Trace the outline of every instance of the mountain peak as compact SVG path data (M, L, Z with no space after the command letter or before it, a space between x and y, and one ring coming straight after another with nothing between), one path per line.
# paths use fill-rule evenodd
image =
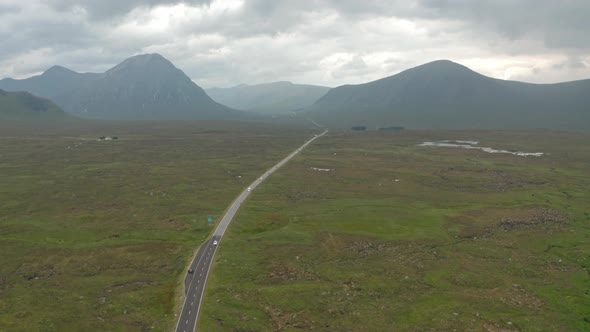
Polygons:
M424 64L425 66L429 65L440 66L458 66L462 67L464 66L460 64L447 59L438 59L440 60L435 60L428 63Z
M106 72L107 75L122 71L147 70L148 68L153 69L159 68L160 69L176 69L176 67L168 60L161 55L156 53L151 54L143 54L134 56L129 58L125 60L121 63L112 68Z
M55 65L51 67L44 72L43 75L62 75L75 74L75 72L69 69L58 65Z
M408 70L423 70L443 72L456 72L458 71L476 73L464 65L445 59L441 59L443 60L438 60L427 63Z
M139 65L149 65L159 63L163 63L173 65L170 61L161 55L157 53L150 54L142 54L131 57L123 61L120 65L128 64Z
M289 87L295 85L292 82L288 81L275 81L277 82L268 83L269 86L282 87Z
M143 62L145 63L153 61L157 61L170 62L164 57L158 53L151 53L149 54L141 54L133 56L127 59L127 61L138 62Z
M406 80L407 79L420 81L425 80L431 82L435 79L440 80L458 79L464 81L467 79L475 77L482 77L484 76L461 64L448 60L436 60L401 72L401 73L382 79L386 81L402 79Z

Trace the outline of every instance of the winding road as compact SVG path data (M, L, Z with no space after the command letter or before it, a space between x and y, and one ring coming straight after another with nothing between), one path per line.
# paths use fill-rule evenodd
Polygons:
M315 140L329 132L325 130L322 134L316 135L257 179L235 199L219 223L212 237L205 241L198 251L190 265L185 281L185 298L181 312L176 327L176 332L191 332L195 331L208 275L217 249L225 232L242 204L252 191L274 172L281 167Z

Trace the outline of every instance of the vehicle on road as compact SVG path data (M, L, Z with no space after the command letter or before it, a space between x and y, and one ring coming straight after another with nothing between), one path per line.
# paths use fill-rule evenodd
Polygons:
M193 274L194 272L194 270L193 269L189 269L188 272L188 274Z
M251 191L251 187L248 187L247 190L249 193Z
M213 241L213 246L217 246L218 245L218 241L216 240Z

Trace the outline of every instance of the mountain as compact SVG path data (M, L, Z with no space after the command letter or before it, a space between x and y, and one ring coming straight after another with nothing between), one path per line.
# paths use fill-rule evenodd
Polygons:
M379 127L402 126L409 128L437 128L460 129L511 128L515 129L536 128L546 128L564 130L590 130L590 80L586 80L555 84L533 84L495 79L481 75L466 67L450 61L443 60L433 62L407 70L396 75L365 84L340 86L331 90L306 110L305 115L322 124L330 127L349 128L353 126L366 126L371 129Z
M253 111L270 114L279 114L302 109L311 105L328 92L331 88L320 86L294 84L290 82L276 82L272 83L255 85L242 85L230 88L212 88L206 90L207 94L216 101L227 106L237 109Z
M60 66L53 66L46 71L41 75L25 79L19 80L8 78L0 80L0 88L9 91L27 91L35 95L51 99L75 89L79 86L84 84L98 77L100 74L86 73L78 73Z
M133 57L124 61L93 80L68 93L55 97L56 102L68 112L86 117L108 119L235 119L243 117L243 113L231 109L214 101L186 75L169 61L158 54L147 54Z
M68 119L70 117L52 102L46 99L37 97L27 92L8 92L0 89L0 120L51 120Z
M164 119L168 120L189 119L227 119L238 120L251 118L247 114L229 108L214 101L184 73L159 54L146 54L132 57L126 60L102 74L80 74L62 67L53 67L42 75L23 80L13 80L7 79L0 81L0 88L28 91L50 98L68 113L88 118L122 120L149 120Z

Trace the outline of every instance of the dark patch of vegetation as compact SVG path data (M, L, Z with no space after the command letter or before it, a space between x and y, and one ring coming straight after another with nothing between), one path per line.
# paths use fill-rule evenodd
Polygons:
M57 106L50 101L33 95L27 92L8 92L0 90L0 120L5 121L13 121L17 120L21 121L30 120L44 120L46 121L54 119L62 120L69 118Z

